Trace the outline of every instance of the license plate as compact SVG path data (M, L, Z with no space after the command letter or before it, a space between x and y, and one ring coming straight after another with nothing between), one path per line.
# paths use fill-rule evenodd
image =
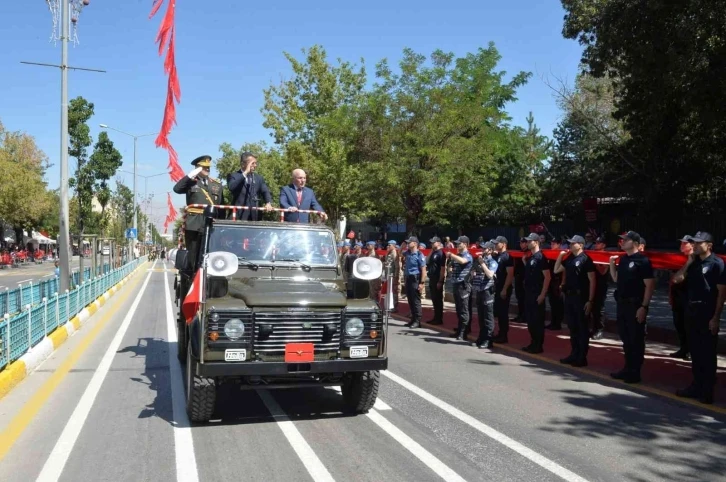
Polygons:
M226 349L225 352L225 361L229 362L242 361L246 361L246 349Z
M350 357L353 358L364 358L368 357L368 348L367 346L365 347L352 347L350 350Z

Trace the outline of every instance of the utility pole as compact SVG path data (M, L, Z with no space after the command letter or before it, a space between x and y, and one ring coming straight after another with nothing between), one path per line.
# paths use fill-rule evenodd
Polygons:
M68 66L68 43L70 35L70 0L60 0L61 18L61 65L30 62L20 62L24 64L60 68L61 72L61 110L60 183L60 205L58 246L60 267L59 292L62 293L70 289L70 279L71 275L70 262L72 250L70 241L69 208L69 195L68 146L68 69L105 73L105 70L72 67Z

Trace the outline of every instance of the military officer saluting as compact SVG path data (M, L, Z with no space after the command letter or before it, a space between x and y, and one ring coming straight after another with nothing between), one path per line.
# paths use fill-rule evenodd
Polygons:
M178 181L173 189L176 194L186 194L186 205L201 204L211 205L222 204L223 187L221 183L209 176L211 164L211 156L203 155L193 160L192 165L196 167L188 174ZM185 242L190 262L190 266L195 269L201 239L204 229L204 224L203 208L187 208L187 215L185 221Z

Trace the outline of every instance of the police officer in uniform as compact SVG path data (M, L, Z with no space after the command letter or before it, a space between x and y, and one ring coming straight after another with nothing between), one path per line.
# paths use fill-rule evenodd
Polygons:
M499 236L491 241L494 245L496 250L497 271L495 279L495 284L494 313L498 321L498 331L497 335L493 341L500 343L508 343L509 317L509 310L512 293L512 287L515 276L515 263L508 250L508 240L503 236Z
M596 288L595 266L592 260L584 251L585 239L581 236L577 235L567 240L570 245L570 255L565 259L566 251L561 251L555 263L554 270L555 274L565 273L563 289L564 295L565 319L570 332L571 352L569 356L560 360L563 364L570 364L576 367L587 367L587 356L589 345L588 317L593 307Z
M479 335L475 345L480 349L493 349L494 318L494 310L495 300L498 296L495 282L497 277L498 267L498 263L492 256L495 245L490 241L480 243L482 251L477 257L475 268L476 273L473 284L473 288L476 293L477 301L477 310L479 325Z
M594 301L590 316L592 323L590 338L594 340L598 340L602 339L604 330L603 316L603 312L608 290L609 276L609 265L599 263L595 265L596 283L596 289ZM604 251L606 246L605 238L601 236L596 239L593 251Z
M404 257L404 270L405 288L410 310L411 321L406 326L410 328L419 328L421 320L422 314L421 293L423 289L426 278L426 261L424 255L419 249L419 240L415 237L410 237L407 241L409 248Z
M532 342L527 346L523 347L522 350L534 354L542 353L545 334L545 313L546 307L545 300L551 279L549 264L540 249L540 236L534 232L525 238L530 254L524 261L525 317Z
M369 283L371 298L377 303L379 303L382 286L382 280L380 277L369 281ZM376 241L368 241L367 246L368 252L366 256L378 259L376 252Z
M191 164L196 168L177 182L173 189L176 194L186 194L186 205L197 204L218 205L223 203L223 186L219 181L210 177L211 156L205 154L193 160ZM195 269L205 225L203 213L203 208L187 208L187 215L185 221L185 243L192 269Z
M473 266L473 259L468 250L469 238L466 236L460 236L455 242L457 246L457 254L450 252L446 253L447 260L450 260L452 267L452 276L455 304L458 321L457 331L451 336L459 340L465 340L470 330L470 317L469 307L471 303L471 274Z
M550 324L544 327L549 330L561 330L565 312L565 308L561 290L561 286L563 281L562 274L554 271L556 260L547 259L550 268L551 280L548 291L548 296L550 307ZM561 250L561 244L559 239L552 239L550 249L557 250Z
M712 404L716 382L718 334L720 319L726 294L726 274L723 260L712 253L714 239L712 235L706 232L699 232L691 238L694 249L693 255L689 256L688 261L674 277L674 283L680 283L688 279L688 304L686 313L691 347L693 381L689 387L676 392L678 396L699 399L704 404Z
M686 323L686 311L688 304L688 280L684 278L681 282L675 283L675 276L670 286L669 300L671 305L674 324L679 339L680 345L679 350L669 355L670 357L683 359L687 360L690 359L690 353ZM691 257L694 251L694 247L690 236L686 235L680 241L680 252L685 255L687 259Z
M524 277L524 263L528 255L527 242L526 238L522 237L519 243L520 249L523 253L523 256L515 259L514 262L514 291L517 301L517 315L515 319L516 322L522 322L526 323L525 314L525 300ZM505 341L497 340L500 344Z
M434 318L427 323L433 325L443 325L444 287L446 271L445 267L446 261L442 248L442 243L440 237L435 237L430 240L432 244L432 251L428 258L427 265L427 273L429 281L429 288L433 306Z
M652 295L655 288L655 280L651 262L639 249L641 238L639 234L633 231L629 231L619 237L623 240L622 249L627 253L619 261L617 269L615 263L619 256L611 256L610 261L610 274L617 286L616 296L617 306L617 319L619 334L622 341L625 358L625 366L621 371L610 374L614 379L621 379L627 383L639 383L641 379L641 369L644 361L645 347L645 333L646 319Z

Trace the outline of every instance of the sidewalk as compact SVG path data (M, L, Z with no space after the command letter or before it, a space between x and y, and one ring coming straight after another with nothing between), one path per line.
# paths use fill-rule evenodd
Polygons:
M676 348L670 344L654 339L650 327L646 343L646 358L642 373L643 383L627 386L657 394L726 414L726 357L719 355L718 363L717 386L714 405L708 406L694 400L677 398L674 394L677 389L687 387L692 379L690 362L668 357ZM544 354L534 355L525 352L520 349L529 344L530 339L526 324L511 322L508 336L509 344L495 344L494 350L505 350L519 356L539 359L546 362L559 364L559 360L569 355L570 351L569 331L565 328L559 331L545 330ZM620 370L624 364L622 345L616 334L608 333L602 340L591 340L587 368L576 368L569 365L560 365L570 370L575 370L602 378L614 383L622 383L610 378L609 374ZM445 302L444 311L444 325L434 326L423 323L423 327L452 334L458 324L453 303ZM399 302L398 311L393 316L402 321L409 321L409 306L404 298ZM423 300L423 321L429 321L434 317L430 300ZM478 320L475 308L469 341L474 342L478 336ZM512 308L516 313L516 305Z

